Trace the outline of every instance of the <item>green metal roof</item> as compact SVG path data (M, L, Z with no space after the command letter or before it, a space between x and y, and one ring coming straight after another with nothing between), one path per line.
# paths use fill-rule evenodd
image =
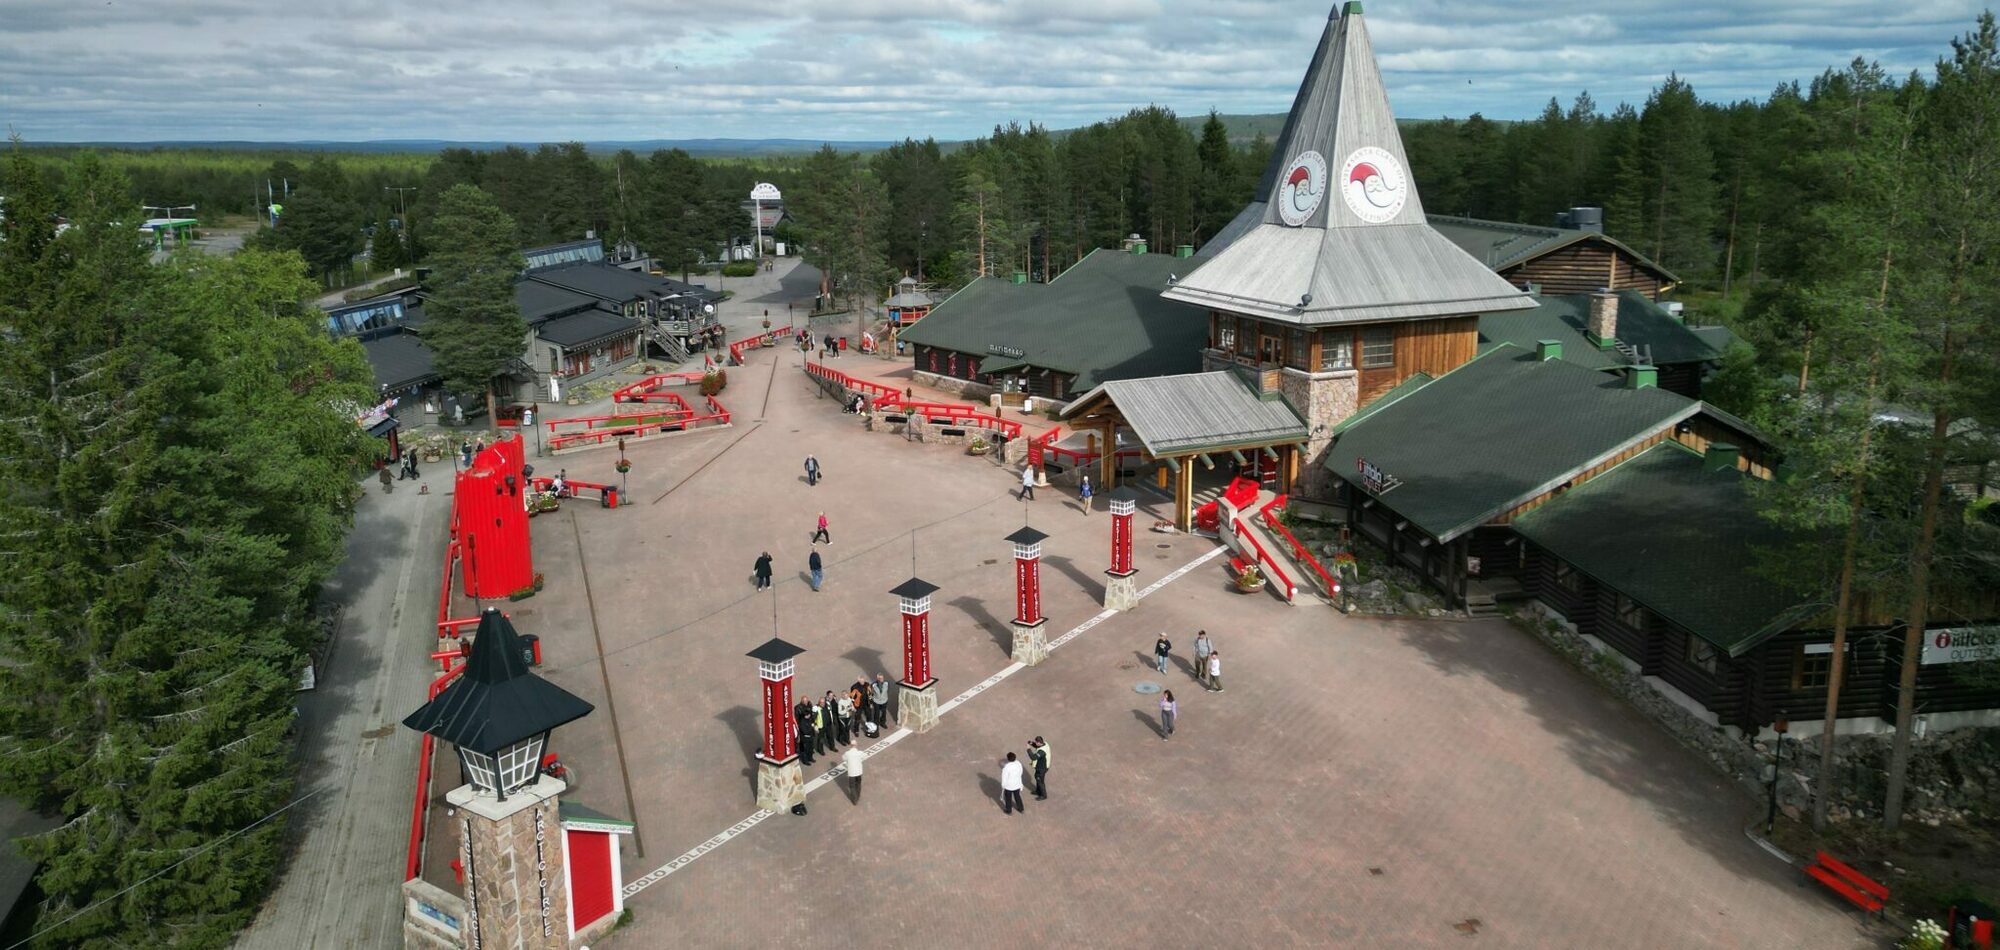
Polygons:
M1285 398L1263 397L1234 372L1224 371L1110 381L1073 400L1061 410L1066 419L1101 394L1109 398L1147 451L1157 457L1305 441L1308 426Z
M1356 465L1363 458L1399 483L1380 496L1382 504L1440 541L1448 541L1632 447L1641 440L1701 411L1701 403L1659 388L1627 389L1622 378L1558 360L1543 362L1532 351L1504 343L1374 412L1339 435L1327 453L1326 467L1366 491Z
M1362 408L1333 427L1331 434L1336 436L1406 396L1421 389L1435 378L1431 375L1421 372L1417 372L1378 397L1367 406Z
M1073 391L1083 391L1109 380L1187 373L1200 370L1200 352L1207 342L1207 315L1202 309L1161 299L1170 277L1190 273L1197 262L1164 254L1139 254L1099 249L1049 282L1016 284L1004 279L979 277L899 334L901 340L970 354L988 359L1074 374Z
M1543 505L1514 522L1516 532L1601 583L1636 600L1650 610L1735 657L1828 605L1784 587L1759 572L1759 551L1787 544L1794 538L1757 515L1748 477L1733 469L1708 471L1701 456L1675 442L1655 447Z
M1631 364L1635 362L1615 347L1599 348L1586 333L1591 295L1535 296L1535 309L1481 315L1479 325L1482 347L1508 343L1532 350L1539 340L1554 339L1563 343L1562 360L1598 370ZM1661 366L1721 359L1722 351L1676 319L1643 294L1630 290L1620 292L1616 339L1649 356L1652 364Z

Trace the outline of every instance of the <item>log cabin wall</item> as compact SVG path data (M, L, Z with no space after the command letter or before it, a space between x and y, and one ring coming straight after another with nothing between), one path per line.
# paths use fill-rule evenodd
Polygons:
M1675 440L1699 453L1706 455L1709 445L1715 441L1736 445L1739 454L1738 469L1760 479L1769 480L1772 476L1770 453L1750 435L1725 426L1717 420L1704 415L1696 415L1677 428L1674 435Z
M1603 241L1592 239L1580 241L1500 271L1501 276L1517 286L1533 283L1539 286L1544 294L1559 295L1590 293L1608 287L1615 290L1636 290L1657 301L1668 286L1660 276Z
M1353 327L1355 360L1360 367L1359 407L1365 407L1385 392L1419 372L1437 377L1470 361L1478 352L1477 316L1406 322L1388 325L1393 330L1394 360L1392 366L1368 367L1364 345L1369 327ZM1336 335L1347 328L1322 330L1323 337Z
M1644 452L1668 438L1669 431L1664 429L1647 437L1628 449L1578 474L1570 480L1568 488L1573 488ZM1505 525L1535 509L1568 489L1561 487L1539 495L1489 521L1486 525Z

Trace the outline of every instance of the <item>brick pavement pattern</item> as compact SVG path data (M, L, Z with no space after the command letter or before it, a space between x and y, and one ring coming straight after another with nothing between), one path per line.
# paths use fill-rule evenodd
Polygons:
M1234 593L1213 561L951 712L932 733L908 736L868 763L868 799L854 807L835 784L811 796L809 817L773 816L634 897L623 943L710 946L847 941L882 947L995 944L1130 946L1194 943L1306 946L1864 947L1877 944L1851 917L1739 833L1750 804L1672 742L1525 636L1498 622L1381 622ZM533 522L536 563L548 589L512 610L522 630L543 635L548 677L600 706L597 714L557 732L554 744L577 774L573 800L638 822L623 859L631 881L753 813L758 685L746 650L775 633L804 647L795 690L813 696L879 670L901 673L894 585L914 572L934 582L933 661L947 699L1007 665L1013 575L1005 535L1028 519L1048 532L1043 574L1051 640L1098 613L1110 520L1081 520L1071 497L1013 500L1014 473L987 460L867 432L805 383L796 351L762 350L730 378L736 427L634 447L629 511L571 505ZM999 808L999 759L1039 733L1055 751L1050 800L1008 817ZM1201 691L1181 654L1164 678L1147 663L1154 636L1164 628L1183 651L1205 627L1225 656L1227 692ZM1205 539L1141 534L1137 559L1144 585L1213 548ZM836 526L824 593L810 593L802 577L814 513L824 508ZM1163 681L1183 702L1176 740L1158 741L1156 697L1133 691L1140 680ZM766 548L779 565L775 592L754 592L750 564ZM807 487L798 463L810 451L825 463L825 481ZM570 457L571 474L588 478L593 455Z

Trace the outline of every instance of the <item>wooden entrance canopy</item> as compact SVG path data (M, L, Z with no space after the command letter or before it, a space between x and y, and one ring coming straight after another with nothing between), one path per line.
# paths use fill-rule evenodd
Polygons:
M1060 414L1077 429L1096 432L1101 441L1099 491L1105 491L1117 485L1117 432L1129 431L1145 450L1140 460L1161 462L1172 477L1176 527L1186 531L1192 524L1192 481L1196 465L1212 470L1219 459L1245 464L1257 453L1277 461L1282 490L1288 491L1298 473L1299 449L1309 430L1297 411L1278 392L1261 393L1233 372L1222 371L1106 382L1068 404Z

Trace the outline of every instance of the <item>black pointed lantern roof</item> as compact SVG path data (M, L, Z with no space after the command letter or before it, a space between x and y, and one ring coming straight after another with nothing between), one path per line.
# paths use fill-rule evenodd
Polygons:
M1030 526L1024 526L1006 537L1005 540L1022 545L1035 545L1051 536Z
M914 576L887 592L904 599L918 600L928 596L941 588L937 586Z
M1106 495L1108 501L1119 502L1129 501L1136 503L1140 496L1138 492L1128 485L1121 484Z
M750 651L746 655L763 663L777 664L791 659L807 651L780 638L774 637Z
M525 646L509 620L496 608L488 608L482 615L464 671L437 696L404 719L403 724L473 753L492 755L593 712L593 705L529 671L524 652Z

